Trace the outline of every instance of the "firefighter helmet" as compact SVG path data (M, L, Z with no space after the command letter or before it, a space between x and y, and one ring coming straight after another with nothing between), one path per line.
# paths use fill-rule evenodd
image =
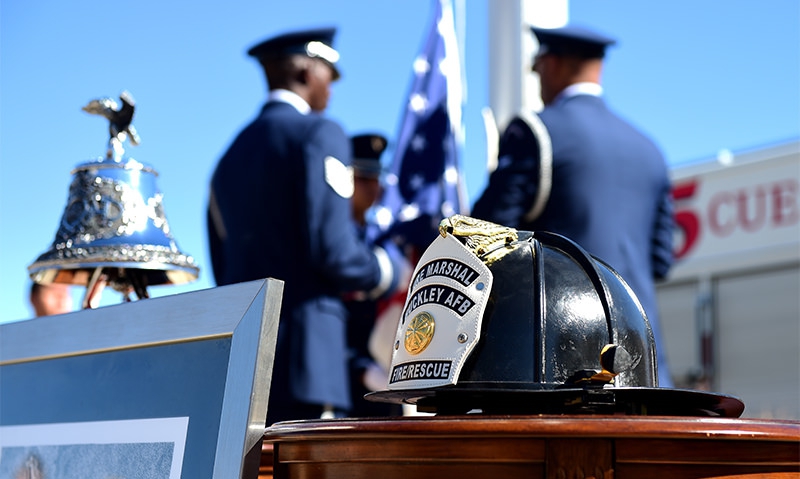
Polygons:
M465 413L473 410L485 413L521 414L604 413L739 416L744 405L735 398L696 391L657 388L656 344L644 310L630 287L615 270L567 238L553 233L521 231L459 215L443 220L439 235L422 256L414 272L395 338L388 389L367 396L376 401L415 403L420 410L441 413Z

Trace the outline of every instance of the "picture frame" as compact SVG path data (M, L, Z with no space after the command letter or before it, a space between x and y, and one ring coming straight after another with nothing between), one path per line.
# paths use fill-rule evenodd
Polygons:
M258 473L284 282L272 278L59 315L0 324L0 479L23 477L78 477L90 468L93 477L216 479L255 478Z

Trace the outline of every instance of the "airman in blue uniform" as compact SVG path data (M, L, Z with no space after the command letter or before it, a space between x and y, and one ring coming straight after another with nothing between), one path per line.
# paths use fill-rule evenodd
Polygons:
M660 334L654 280L666 277L673 261L672 250L673 213L670 182L666 162L654 142L610 109L603 98L600 77L606 48L616 41L597 32L582 27L568 26L556 29L532 29L540 45L532 68L539 74L544 110L538 115L525 111L511 121L501 136L497 168L490 176L488 185L473 207L472 216L524 230L543 230L565 235L616 269L631 287L641 302L651 323L657 344L660 386L672 386Z
M349 416L359 417L394 416L402 415L402 410L398 405L368 401L363 396L372 391L385 389L389 373L378 364L369 348L370 339L379 317L379 306L378 301L359 295L350 295L346 303L349 315L347 324L350 359L350 383L353 406ZM382 135L375 133L363 133L351 137L355 186L352 203L354 221L359 237L367 241L372 241L368 236L368 210L380 199L382 167L380 159L388 144L388 140ZM394 338L387 338L389 346Z
M360 242L352 225L350 202L354 187L350 142L340 125L322 115L327 106L331 83L339 78L338 53L333 47L334 28L285 33L253 46L248 53L259 61L266 74L270 97L256 118L239 133L213 172L208 209L208 236L214 276L218 286L269 277L285 281L267 419L268 424L284 420L344 416L351 406L347 367L346 310L341 297L347 291L361 291L374 298L389 290L398 275L386 250Z

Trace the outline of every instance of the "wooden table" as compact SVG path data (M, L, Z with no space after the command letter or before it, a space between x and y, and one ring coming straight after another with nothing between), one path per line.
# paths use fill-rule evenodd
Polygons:
M771 420L640 416L470 416L451 416L293 421L276 424L266 430L259 478L306 478L403 478L545 478L550 479L587 478L670 478L681 479L704 478L800 478L800 422Z

